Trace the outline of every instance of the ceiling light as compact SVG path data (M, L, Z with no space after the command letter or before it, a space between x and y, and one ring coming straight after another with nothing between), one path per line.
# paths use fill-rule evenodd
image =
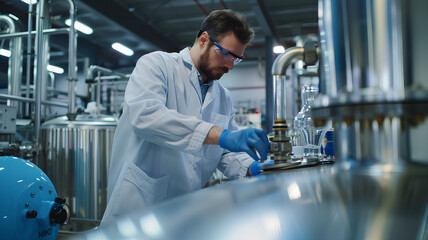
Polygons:
M21 1L27 3L25 4L30 4L30 0L21 0ZM32 5L33 4L36 4L37 2L37 0L31 0Z
M75 21L75 25L74 23L75 28L85 34L89 35L93 33L93 29L90 27L78 21ZM69 26L71 25L71 20L69 19L68 18L65 22L66 25Z
M273 52L278 54L281 53L285 52L285 48L283 46L277 45L279 46L275 46L273 49Z
M11 52L8 50L4 49L0 49L0 55L7 57L10 57L11 56Z
M132 56L134 54L133 50L132 50L129 48L119 43L113 43L112 46L112 48L120 52L125 55L130 56Z
M53 72L58 74L62 74L64 73L64 69L56 66L50 65L48 65L47 68L48 71Z
M19 18L12 14L8 14L9 17L17 21L19 21Z

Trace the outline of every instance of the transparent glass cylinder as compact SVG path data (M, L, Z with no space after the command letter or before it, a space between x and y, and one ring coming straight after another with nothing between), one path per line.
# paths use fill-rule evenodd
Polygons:
M322 158L322 155L320 151L321 144L325 134L327 130L332 126L330 121L323 125L319 126L315 126L314 122L311 115L311 105L319 91L317 86L303 86L301 91L302 107L301 111L297 114L294 120L294 126L296 130L300 133L303 140L304 149L303 152L303 156L307 158Z

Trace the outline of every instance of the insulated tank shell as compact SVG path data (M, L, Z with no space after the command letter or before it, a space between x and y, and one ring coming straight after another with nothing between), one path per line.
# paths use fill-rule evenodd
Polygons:
M45 122L41 127L42 162L40 161L41 168L43 169L52 181L57 191L69 203L72 218L76 219L93 220L101 220L107 204L107 175L111 156L111 152L114 134L117 124L117 119L111 116L101 116L87 115L83 114L77 116L76 120L71 121L65 116L59 117Z

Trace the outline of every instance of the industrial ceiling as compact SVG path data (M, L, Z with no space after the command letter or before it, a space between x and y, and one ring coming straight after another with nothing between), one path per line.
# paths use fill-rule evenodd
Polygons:
M257 61L265 57L266 49L266 39L273 39L274 43L289 47L296 45L294 36L310 34L318 34L317 0L75 0L77 11L77 20L93 28L93 33L89 35L78 32L78 61L82 62L82 59L89 59L90 64L94 64L112 69L132 69L138 58L147 53L158 50L169 51L178 51L187 46L191 46L203 20L209 12L218 9L229 8L244 14L256 32L256 37L246 51L246 62ZM27 30L28 5L20 0L0 0L0 14L13 14L19 17L24 30ZM50 4L51 19L52 27L57 28L67 27L64 22L69 17L68 2L64 0L52 0ZM51 63L67 65L67 36L51 36ZM115 41L131 48L134 52L134 56L125 56L110 47Z

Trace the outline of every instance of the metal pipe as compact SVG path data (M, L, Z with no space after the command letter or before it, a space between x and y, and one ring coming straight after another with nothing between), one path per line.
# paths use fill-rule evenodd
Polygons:
M30 70L31 72L31 64L32 44L31 45L32 39L31 37L32 33L32 17L33 5L32 0L29 0L28 17L27 46L27 54L26 58L27 62L26 69L26 97L29 98L30 96L30 91L29 86L31 82L30 79L31 75ZM26 103L25 106L25 116L30 116L30 112L29 111L30 107L30 103Z
M285 52L278 56L275 60L272 67L272 75L285 75L287 70L288 66L300 60L304 60L304 48L302 47L290 47L292 48L287 48Z
M47 92L50 92L55 94L67 96L68 92L69 91L63 91L55 89L52 87L48 87L47 90ZM89 96L76 94L77 97L82 98L86 98ZM31 85L29 86L30 90L30 94L32 93L31 90L33 90L35 88L34 85ZM101 83L101 85L105 85L103 84L109 85L109 83ZM118 82L121 83L125 83L124 81L120 81L122 82ZM22 87L21 88L22 90Z
M288 48L285 52L278 56L275 60L272 67L272 74L274 78L274 89L275 109L276 113L275 114L275 119L279 119L286 120L285 111L287 103L285 100L285 77L288 66L300 60L304 60L304 47L291 47L293 48Z
M8 69L8 94L18 96L20 95L20 87L22 79L22 39L18 38L10 41L9 47L11 54L9 58ZM0 21L5 22L8 26L9 32L13 33L19 30L13 19L7 16L0 16ZM17 112L19 112L19 106L17 102L8 101L8 106L13 106L17 108Z
M44 35L53 35L69 33L70 29L71 28L57 28L59 29L54 28L56 29L44 29L43 32ZM4 34L0 35L0 40L3 39L19 38L28 37L29 33L28 32L30 31L25 31L27 32L21 32L10 34ZM35 31L31 31L31 35L35 35L38 33Z
M120 76L116 75L112 76L101 76L100 79L103 80L116 80L125 79L129 79L130 75L131 74L127 74L124 76ZM122 83L126 83L129 81L125 80L127 81L120 81L106 82L102 82L101 84Z
M101 86L100 82L101 82L100 78L101 72L98 72L97 83L97 97L96 101L97 107L97 117L100 113L100 109L101 95L100 97L101 93Z
M42 50L44 51L40 52L43 54L41 64L43 64L42 69L42 78L39 82L41 85L41 92L40 96L42 102L48 99L47 96L47 92L46 90L48 86L49 78L49 71L47 71L47 66L50 61L50 36L48 35L44 35L43 38L43 46ZM44 19L50 19L50 1L49 1L45 3L44 16L43 14ZM46 106L42 105L41 108L41 121L46 118ZM49 29L51 28L51 24L49 20L45 20L43 24L43 29Z
M102 82L99 84L104 85L117 85L126 84L129 82L127 81L112 81L108 82ZM102 78L104 77L99 78L102 80L104 80L106 80ZM109 80L113 80L111 79L106 79ZM261 86L260 88L262 88Z
M31 98L28 98L16 96L5 94L0 94L0 99L5 99L18 101L22 102L35 103L35 100ZM62 107L66 107L69 106L65 103L63 103L55 101L41 101L42 104L47 105Z
M91 65L88 69L87 74L87 80L94 80L94 73L97 72L114 75L116 75L123 78L129 78L130 76L130 74L126 74L114 71L114 70L109 69L95 65Z
M41 83L44 69L43 68L43 46L44 40L43 42L44 34L43 36L44 18L45 0L38 1L37 9L37 13L36 36L35 40L36 44L36 60L37 58L36 66L37 68L36 73L36 77L34 81L36 86L35 93L35 131L34 138L36 149L38 149L38 145L40 136L41 112Z
M70 19L71 21L69 35L69 55L68 76L69 80L68 89L68 104L69 104L67 117L68 116L69 120L74 120L76 115L75 110L76 89L77 74L76 69L76 65L77 37L76 32L74 24L75 24L75 11L76 13L75 5L73 0L67 0L70 6Z

